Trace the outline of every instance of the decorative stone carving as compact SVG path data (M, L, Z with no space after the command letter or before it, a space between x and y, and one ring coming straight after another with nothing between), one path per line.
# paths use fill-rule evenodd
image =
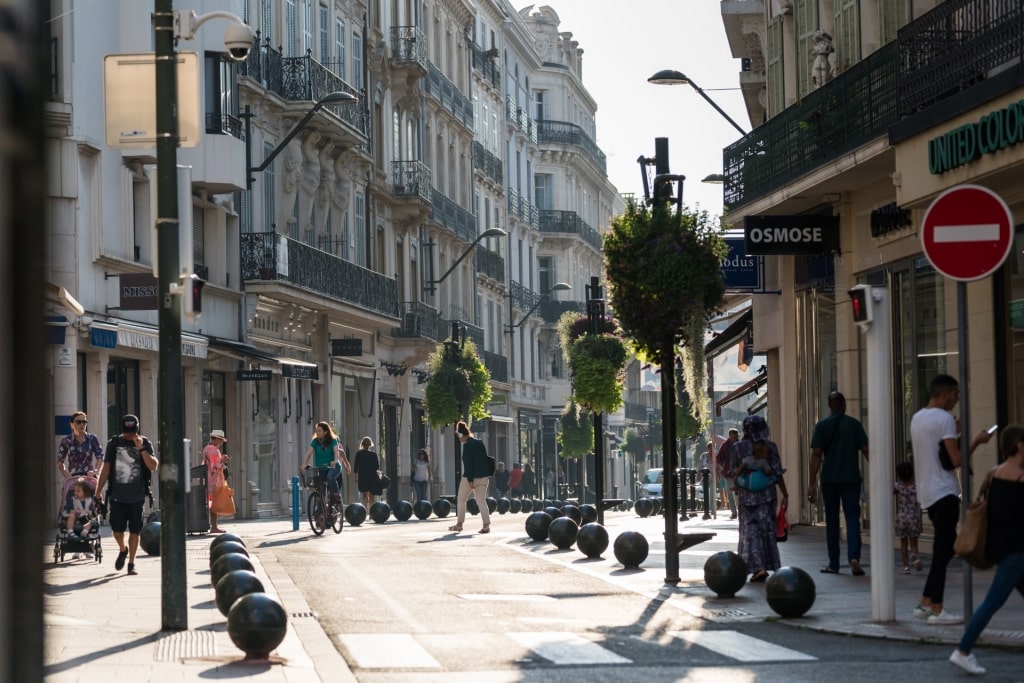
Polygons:
M832 39L829 34L819 29L813 35L812 53L814 58L812 71L814 87L820 87L832 79L834 70L829 57L834 51Z
M773 0L773 7L774 5L776 15L785 15L792 14L793 8L793 0Z
M335 173L333 155L335 147L334 143L329 142L320 149L319 156L320 176L318 198L317 196L316 223L315 227L322 235L330 231L330 211L332 203L332 196L335 190Z
M320 170L319 143L321 138L320 133L314 130L307 133L302 143L302 160L298 203L299 207L298 216L299 226L304 230L309 230L312 226L312 218L316 195L320 182Z
M300 176L302 171L302 155L300 143L294 139L282 152L283 164L283 172L281 176L281 201L276 203L277 209L276 216L278 232L282 234L289 234L291 227L296 221L295 206Z

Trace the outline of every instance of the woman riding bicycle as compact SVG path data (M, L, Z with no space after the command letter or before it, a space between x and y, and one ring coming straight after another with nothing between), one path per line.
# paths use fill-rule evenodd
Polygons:
M314 466L325 471L328 487L332 495L333 502L340 502L339 483L341 476L341 469L343 465L347 474L351 474L351 468L339 439L328 422L321 421L316 424L314 433L302 465L303 469L307 467L312 455Z

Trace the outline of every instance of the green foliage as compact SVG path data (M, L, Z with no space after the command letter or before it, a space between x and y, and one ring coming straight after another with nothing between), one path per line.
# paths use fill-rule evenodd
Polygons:
M638 430L634 428L627 428L624 433L623 440L621 448L626 452L630 453L636 456L641 456L645 453L647 439L641 436Z
M687 335L692 339L701 341L690 343L683 351L679 371L677 371L677 393L688 393L690 397L700 397L700 400L690 401L689 412L697 424L695 433L710 422L710 401L706 399L708 388L706 384L706 363L704 339L705 325L703 320L695 318L688 321ZM687 432L679 431L680 436L686 436Z
M444 344L439 344L428 360L429 379L424 392L427 423L434 428L454 423L462 419L482 419L489 416L486 407L492 396L489 373L476 352L475 344L470 340L465 340L457 359L450 358Z
M573 399L586 409L597 412L614 413L623 403L622 389L624 378L624 369L628 354L626 346L622 339L614 334L585 334L570 343L569 360L572 375Z
M571 402L565 406L560 418L560 429L557 437L557 441L560 447L560 455L564 458L575 458L585 456L593 451L594 443L593 421L592 413Z
M697 435L703 432L703 422L694 416L695 409L689 393L685 391L678 391L681 384L680 382L677 387L676 424L676 432L677 438L686 439ZM699 394L701 402L705 401L702 394Z
M604 239L603 248L610 298L620 325L643 355L659 365L668 365L660 358L667 350L681 344L703 344L703 335L692 339L693 328L689 322L698 319L703 326L721 304L724 296L724 284L719 271L721 260L728 250L720 234L722 227L705 212L686 209L675 214L667 204L654 206L653 210L630 202L625 213L616 218Z

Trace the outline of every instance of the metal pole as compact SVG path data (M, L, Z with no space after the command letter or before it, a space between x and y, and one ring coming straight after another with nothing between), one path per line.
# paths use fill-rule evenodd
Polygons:
M157 134L156 144L158 193L157 200L158 280L160 300L158 313L159 337L158 405L159 487L161 507L161 525L162 630L187 630L188 601L186 581L184 488L186 471L183 460L183 381L181 339L181 297L173 295L170 286L180 284L178 194L177 171L178 126L177 113L177 58L174 33L173 0L155 0L153 23L154 28Z
M676 584L680 583L679 568L679 557L675 546L678 532L676 484L677 478L676 470L677 460L675 449L675 410L674 343L670 337L664 342L661 356L663 456L663 483L665 526L664 537L666 553L665 558L666 579L664 583Z
M965 520L967 511L971 498L971 470L969 462L971 438L969 412L969 364L967 324L967 298L966 283L958 280L957 287L958 344L959 353L960 415L961 479L963 492L961 508L961 523ZM973 612L973 572L969 562L963 562L963 613L966 620Z
M451 355L450 360L454 362L461 368L460 335L459 323L456 321L451 321L451 338L450 345L446 348ZM461 441L458 434L453 429L454 445L454 489L453 493L457 495L462 476L461 461ZM470 423L468 416L464 414L468 412L468 407L460 405L460 417L466 419L467 425Z
M892 499L893 481L893 464L891 440L893 407L892 402L891 338L890 315L886 288L872 287L870 304L874 309L873 321L865 336L867 349L868 432L871 436L870 442L869 475L870 483L869 510L871 522L871 559L872 617L874 621L887 622L895 620L895 576L892 557L894 539Z
M599 524L604 524L604 451L603 416L601 412L594 410L593 417L594 438L595 502ZM591 333L600 334L604 313L604 302L602 289L598 276L592 276L588 289L587 307ZM580 495L582 499L582 484ZM581 474L580 481L584 481Z

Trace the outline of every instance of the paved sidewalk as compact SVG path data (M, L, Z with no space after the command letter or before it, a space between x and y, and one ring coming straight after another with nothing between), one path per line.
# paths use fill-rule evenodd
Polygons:
M100 678L126 682L258 678L262 681L352 681L356 680L298 590L267 548L309 531L305 524L293 532L291 519L239 520L228 522L227 529L243 538L266 592L280 601L289 617L287 636L268 662L248 663L226 633L226 620L216 608L208 568L210 536L190 536L186 539L188 631L161 632L161 558L147 556L141 549L135 561L140 574L132 577L112 569L117 547L105 527L103 531L104 561L72 560L52 564L52 538L47 542L44 603L46 630L45 678L52 683L90 682ZM896 621L878 624L871 619L871 573L869 548L864 548L864 564L869 576L853 577L846 565L838 576L817 573L825 558L823 528L794 527L788 542L780 546L783 564L805 568L815 581L817 597L813 608L800 619L778 619L764 598L764 584L747 584L733 599L719 599L703 583L703 563L711 553L736 547L736 522L725 519L704 521L698 518L680 524L680 530L713 531L716 538L680 554L680 582L676 587L665 584L663 518L639 519L633 512L606 514L606 525L612 539L627 528L642 532L651 544L651 553L640 569L626 570L615 560L611 544L601 560L588 560L576 549L552 554L550 542L530 543L523 526L526 515L493 515L494 534L485 542L500 543L541 558L665 601L694 615L716 623L771 619L787 625L835 633L956 645L964 626L931 626L910 616L924 582L925 572L895 576ZM978 645L1024 648L1024 613L1015 594L986 630ZM959 562L953 561L947 583L946 609L961 613L963 580ZM980 605L993 572L974 572L974 604Z

